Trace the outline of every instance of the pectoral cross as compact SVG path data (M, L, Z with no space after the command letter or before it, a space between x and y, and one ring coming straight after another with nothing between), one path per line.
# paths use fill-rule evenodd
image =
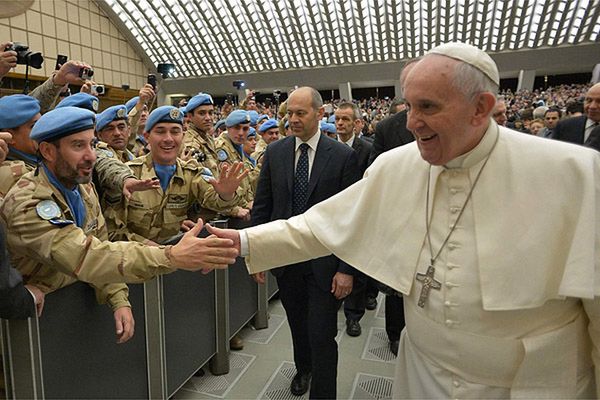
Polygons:
M416 277L417 281L422 282L422 287L421 292L419 297L418 306L424 308L425 304L427 300L431 289L440 290L441 288L441 283L434 278L435 270L432 263L428 268L426 274L418 273Z

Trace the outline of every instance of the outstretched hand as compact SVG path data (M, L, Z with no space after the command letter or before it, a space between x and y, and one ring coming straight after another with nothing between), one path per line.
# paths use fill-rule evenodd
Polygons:
M158 188L160 187L160 181L157 179L149 179L141 180L134 178L125 178L123 185L123 195L129 200L134 192L139 191L145 191Z
M204 238L197 237L200 233L204 225L202 219L198 219L197 224L184 234L180 242L173 246L170 253L170 259L174 267L187 270L196 271L201 269L206 272L216 269L226 269L230 264L234 264L236 258L239 253L239 246L235 246L233 240L225 238L220 238L214 235Z
M227 164L224 164L218 180L212 179L209 181L213 186L215 190L220 196L224 200L228 201L234 199L235 192L244 178L248 175L249 171L243 168L243 162L235 162L231 167Z

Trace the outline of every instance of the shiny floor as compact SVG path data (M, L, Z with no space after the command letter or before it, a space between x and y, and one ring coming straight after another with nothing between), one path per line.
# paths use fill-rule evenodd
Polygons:
M274 399L283 400L308 398L308 394L298 398L290 393L289 386L295 372L293 361L290 332L283 308L279 300L272 300L269 307L269 329L254 330L250 325L239 332L244 340L244 350L230 352L230 371L228 375L212 376L206 367L204 376L192 377L172 398L177 399ZM383 298L380 294L377 309L372 311L367 310L361 321L362 333L359 337L349 337L345 331L345 320L342 309L338 314L338 333L337 337L339 352L337 390L339 399L391 399L392 378L394 373L395 358L389 350L385 329Z

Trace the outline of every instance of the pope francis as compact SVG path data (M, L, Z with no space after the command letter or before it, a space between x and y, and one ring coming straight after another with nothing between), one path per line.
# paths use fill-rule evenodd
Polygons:
M494 61L484 52L468 44L450 43L433 48L409 70L403 82L403 92L409 108L407 125L417 141L382 154L367 171L363 179L337 195L288 220L281 220L240 231L211 229L216 235L232 239L247 258L248 270L252 273L333 253L347 263L404 294L406 326L401 339L393 398L598 398L595 381L600 372L598 348L600 340L600 275L599 238L600 153L586 148L518 133L497 125L491 118L500 77ZM338 204L355 204L350 213Z

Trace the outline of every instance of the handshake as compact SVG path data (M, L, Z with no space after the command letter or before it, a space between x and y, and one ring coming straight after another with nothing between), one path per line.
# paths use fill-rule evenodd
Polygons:
M205 238L201 238L197 237L200 233L204 225L202 220L198 219L197 223L189 231L185 233L177 244L167 248L166 253L173 266L179 269L194 271L200 270L205 274L215 269L224 269L235 262L236 257L240 254L240 238L238 230L228 229L219 229L207 224L206 228L210 235Z

